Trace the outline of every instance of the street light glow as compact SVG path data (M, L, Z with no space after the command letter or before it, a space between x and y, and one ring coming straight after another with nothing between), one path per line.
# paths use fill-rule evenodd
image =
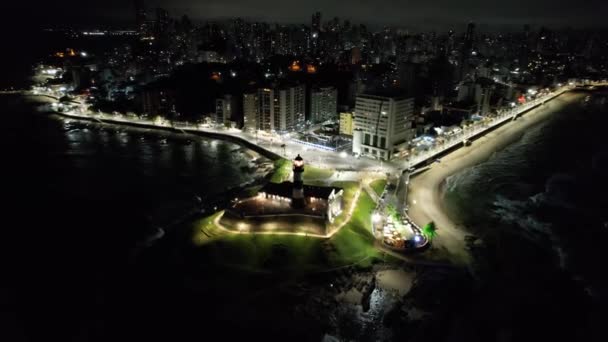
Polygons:
M380 214L376 213L375 212L372 216L372 220L374 223L378 223L379 222L381 218Z

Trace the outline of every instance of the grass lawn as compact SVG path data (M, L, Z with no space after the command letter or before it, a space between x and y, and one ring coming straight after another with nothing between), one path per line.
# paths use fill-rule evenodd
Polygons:
M193 229L192 241L195 246L200 246L206 244L215 240L222 237L226 233L215 225L214 220L218 217L223 214L223 210L210 216L198 219L190 223Z
M214 215L190 222L192 233L192 242L204 256L205 263L213 263L219 266L225 265L232 266L251 271L270 271L277 267L283 270L294 270L298 272L304 272L317 269L319 265L324 264L323 245L323 239L309 238L304 236L286 235L257 235L229 233L217 227L212 221L223 212L219 212Z
M370 183L370 187L376 192L378 196L380 196L386 187L387 181L386 179L379 179L375 180Z
M276 183L280 183L289 179L291 172L292 164L290 160L284 159L279 159L274 162L275 170L270 180L271 182Z
M335 218L333 225L336 226L340 225L344 220L346 215L345 214L351 206L356 192L358 188L358 183L350 181L342 181L338 182L335 182L331 185L334 186L339 187L344 189L343 200L343 207L344 209L342 214Z
M275 167L275 171L270 180L272 182L276 183L280 183L289 179L291 175L292 171L292 161L285 159L279 159L274 162ZM334 171L330 169L323 169L308 165L304 165L304 172L303 176L305 184L309 180L321 180L329 178L333 175Z
M256 235L228 233L215 226L213 221L220 213L191 222L192 243L197 251L201 253L202 262L235 267L255 272L276 270L298 274L325 270L352 264L363 266L369 266L374 261L382 258L382 254L373 247L374 240L371 230L371 213L375 206L374 202L368 194L362 191L356 208L350 221L337 233L329 239L312 238L303 236L281 235ZM348 207L358 187L357 182L338 182L331 185L345 188L345 211Z
M303 177L305 184L307 179L312 180L320 180L329 178L333 175L334 171L330 169L318 168L313 166L307 165L304 166L304 172Z
M350 221L337 233L330 238L329 242L336 251L330 255L330 264L337 265L350 264L366 258L362 266L369 265L374 259L381 258L381 253L373 246L374 242L374 238L371 229L371 214L375 207L375 203L369 195L363 190L360 195L359 200Z

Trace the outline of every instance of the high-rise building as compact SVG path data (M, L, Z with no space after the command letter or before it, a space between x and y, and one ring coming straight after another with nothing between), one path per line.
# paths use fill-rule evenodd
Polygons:
M312 50L313 53L317 53L319 49L319 38L321 30L321 13L319 12L315 12L312 16L311 30L310 39L310 43Z
M135 0L136 28L137 32L141 34L146 32L146 27L147 15L144 2L143 0Z
M337 113L337 92L336 88L332 87L320 87L312 90L311 95L311 120L315 122L321 122L326 120L335 118Z
M351 112L341 112L340 115L339 129L339 133L342 135L346 135L351 136L353 135L353 113Z
M465 44L465 49L469 50L472 49L474 41L475 35L475 23L471 22L467 25L467 30L465 34L464 40Z
M362 58L361 53L361 49L358 47L353 47L351 50L351 64L357 64L361 63Z
M480 115L485 115L489 114L490 110L490 101L493 91L493 86L484 81L480 83L476 84L475 91L475 102L477 105L477 113Z
M270 132L273 130L274 126L275 102L274 90L270 88L264 88L258 89L257 96L256 121L256 129Z
M519 65L522 69L527 66L529 62L531 50L531 46L532 38L529 24L524 25L523 32L521 40L519 55Z
M467 30L464 37L464 41L462 47L460 57L459 79L462 80L465 76L467 74L468 68L469 57L472 52L475 36L475 24L471 21L467 26Z
M296 86L292 86L282 87L274 90L274 111L272 119L273 123L271 127L271 131L284 132L293 131L302 127L305 121L305 85L298 85Z
M454 32L451 28L448 32L446 42L446 49L445 47L446 53L451 54L451 53L454 49L455 45L455 41Z
M168 11L162 8L158 8L157 7L156 12L155 32L158 38L164 35L167 31L169 27L170 21L170 19Z
M414 102L413 98L369 95L357 95L355 110L353 130L353 153L385 160L390 160L406 150L409 142L414 136L414 130L412 126Z
M404 90L408 94L413 94L416 84L416 76L420 67L419 68L419 64L412 63L408 62L403 62L398 64L397 71L397 75L399 83L399 87Z
M321 14L320 12L316 12L312 14L311 27L312 32L314 32L319 33L321 29Z
M253 92L251 93L247 93L243 94L243 129L249 131L256 131L258 126L257 123L257 110L258 106L257 101L257 93Z
M216 121L217 124L225 125L231 120L232 120L235 113L237 109L236 97L226 93L223 97L216 99L215 107Z
M142 93L142 109L145 114L152 115L157 115L170 116L176 113L175 104L175 94L173 90L165 87L152 85L145 88Z
M245 128L249 130L261 130L269 132L288 132L296 130L304 126L305 121L304 117L305 113L305 85L297 85L293 86L285 86L273 88L259 88L256 93L245 94L243 98L243 107L245 124Z

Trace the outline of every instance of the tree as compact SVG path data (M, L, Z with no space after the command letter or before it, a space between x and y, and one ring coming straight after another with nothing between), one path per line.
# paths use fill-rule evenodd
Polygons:
M433 221L432 221L428 223L422 228L422 232L425 237L430 241L436 236L436 229L435 225Z

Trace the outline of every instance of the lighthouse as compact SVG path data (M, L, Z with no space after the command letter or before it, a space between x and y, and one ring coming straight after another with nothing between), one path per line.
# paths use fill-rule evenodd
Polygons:
M303 158L298 154L296 158L294 159L293 164L293 178L292 201L292 205L295 207L303 207L305 204L304 198L303 183L303 179L304 165Z

